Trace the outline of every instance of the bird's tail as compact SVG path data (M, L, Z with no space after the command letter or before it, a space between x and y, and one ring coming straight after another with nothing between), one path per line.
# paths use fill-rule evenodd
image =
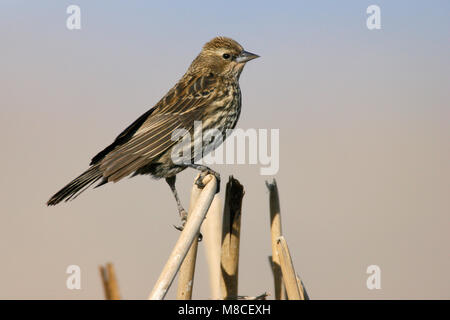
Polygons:
M68 184L54 195L50 199L47 203L48 207L49 206L55 205L64 200L67 201L74 199L80 194L101 178L102 178L102 174L99 169L99 165L94 165Z

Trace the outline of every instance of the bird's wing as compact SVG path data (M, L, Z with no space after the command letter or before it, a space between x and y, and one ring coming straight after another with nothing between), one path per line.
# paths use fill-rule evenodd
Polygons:
M131 139L139 128L140 128L145 121L155 110L155 108L152 108L143 114L124 130L117 136L113 143L108 146L92 158L90 165L94 165L98 163L109 153L117 147L125 143Z
M126 142L116 147L107 154L104 157L100 162L100 169L103 173L103 177L110 181L117 181L149 163L178 142L171 139L173 131L177 129L184 129L190 132L194 125L194 121L201 120L206 108L213 102L217 95L217 80L210 76L203 76L189 79L185 81L181 81L155 106L154 110L136 131L132 137Z

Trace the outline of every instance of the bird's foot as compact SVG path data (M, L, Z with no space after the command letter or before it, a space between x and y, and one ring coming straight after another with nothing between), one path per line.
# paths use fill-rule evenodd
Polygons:
M180 231L182 231L183 230L187 220L188 215L186 211L185 211L183 207L179 206L178 211L179 209L179 214L181 221L181 226L175 226L174 224L174 228Z
M184 226L187 220L188 214L184 208L180 206L179 211L179 215L182 222L183 227Z
M174 224L174 228L181 232L182 231L184 230L184 224L181 226L175 226ZM199 232L198 236L198 240L199 242L202 241L203 237L202 233Z
M201 172L198 178L196 179L195 184L201 189L202 189L206 186L205 185L203 182L204 178L209 174L213 174L217 181L217 186L216 193L219 193L220 191L220 181L221 181L219 173L214 171L210 169L209 169Z
M173 225L175 229L176 229L181 232L182 231L184 230L184 227L187 221L187 216L188 216L186 211L182 208L179 210L179 214L181 219L181 225L179 226ZM198 241L201 241L203 237L201 233L199 233L198 237Z

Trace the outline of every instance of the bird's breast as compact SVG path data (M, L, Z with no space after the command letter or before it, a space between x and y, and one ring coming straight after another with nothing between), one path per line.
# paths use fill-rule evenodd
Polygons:
M207 112L209 114L204 117L203 124L204 129L216 129L224 133L228 129L233 129L238 121L241 109L241 93L239 85L229 85L215 100Z

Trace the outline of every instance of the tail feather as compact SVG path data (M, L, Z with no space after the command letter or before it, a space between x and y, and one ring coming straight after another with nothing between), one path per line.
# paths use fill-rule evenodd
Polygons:
M68 184L54 195L50 199L47 203L48 206L52 206L57 204L62 201L67 201L75 199L76 197L84 191L101 178L103 177L98 165L94 165Z

